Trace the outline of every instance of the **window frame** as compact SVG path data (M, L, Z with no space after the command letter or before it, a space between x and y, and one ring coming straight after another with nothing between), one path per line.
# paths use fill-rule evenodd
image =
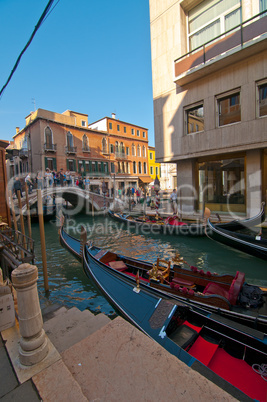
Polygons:
M242 119L241 97L241 89L240 87L234 89L215 96L215 100L216 120L216 128L220 128L225 126L229 126L229 125L241 123ZM235 122L231 122L226 124L220 124L220 116L222 115L220 112L220 104L223 100L232 98L238 94L239 96L239 106L240 120ZM230 105L230 107L233 107L237 105L235 103L234 105Z
M202 100L200 101L195 103L184 107L184 134L185 136L194 134L204 132L205 128L205 116L204 101ZM188 127L189 124L193 125L193 124L188 122L188 112L192 111L193 110L200 109L202 106L203 112L203 130L189 132ZM197 124L196 125L199 129L199 125Z
M260 114L260 87L264 85L267 85L267 79L266 79L256 82L256 118L263 118L267 117L267 114L261 115ZM267 102L267 97L266 99L266 104Z

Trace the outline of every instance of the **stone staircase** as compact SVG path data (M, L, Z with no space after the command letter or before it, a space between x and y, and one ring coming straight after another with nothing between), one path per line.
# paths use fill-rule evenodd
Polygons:
M111 321L107 316L101 313L96 316L88 310L81 311L75 307L68 309L65 307L62 307L43 315L43 327L49 339L62 357L44 370L32 377L32 379L43 401L79 401L84 402L89 400L84 394L80 385L73 376L69 369L62 358L64 352L68 354L68 349L79 343L83 340L88 337L96 331L103 327Z
M97 315L95 315L88 310L81 311L75 307L68 309L66 307L62 307L46 316L44 314L44 323L43 327L50 340L60 354L64 351L93 333L111 321L106 315L101 313Z

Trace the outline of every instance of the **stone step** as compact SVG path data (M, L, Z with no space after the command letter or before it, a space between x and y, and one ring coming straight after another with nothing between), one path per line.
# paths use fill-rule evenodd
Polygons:
M70 309L60 308L53 317L46 321L44 321L43 327L47 335L59 353L63 353L62 352L88 336L108 323L110 320L106 315L102 314L95 315L88 310L81 311L75 307Z

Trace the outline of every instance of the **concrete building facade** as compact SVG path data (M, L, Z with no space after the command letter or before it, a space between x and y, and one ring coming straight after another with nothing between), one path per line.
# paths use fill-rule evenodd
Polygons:
M260 202L265 199L267 188L267 28L266 1L262 0L150 0L150 18L155 134L155 144L157 155L157 162L173 162L177 164L177 187L181 189L184 196L183 206L185 211L202 210L204 202L212 211L229 212L251 216L259 210Z
M24 176L28 171L34 175L39 171L45 172L46 167L57 172L62 168L64 172L69 170L73 176L81 175L89 177L92 191L101 186L103 179L109 189L123 189L129 186L137 186L144 185L150 181L148 173L148 130L113 118L105 118L107 125L94 123L88 127L88 115L68 110L61 114L43 109L39 109L26 117L26 126L22 129L17 128L14 138L13 151L14 157L8 161L8 169L9 178L18 175ZM114 130L110 127L112 122ZM121 125L121 131L117 128Z

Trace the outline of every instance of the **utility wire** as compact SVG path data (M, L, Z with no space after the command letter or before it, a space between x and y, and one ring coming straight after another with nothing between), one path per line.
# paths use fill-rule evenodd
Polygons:
M5 89L9 83L11 79L19 64L22 56L29 46L32 41L34 37L41 25L44 21L47 16L50 9L54 1L55 0L49 0L49 1L37 24L30 38L20 54L5 84L2 88L0 92L0 99ZM58 3L54 6L55 7Z

